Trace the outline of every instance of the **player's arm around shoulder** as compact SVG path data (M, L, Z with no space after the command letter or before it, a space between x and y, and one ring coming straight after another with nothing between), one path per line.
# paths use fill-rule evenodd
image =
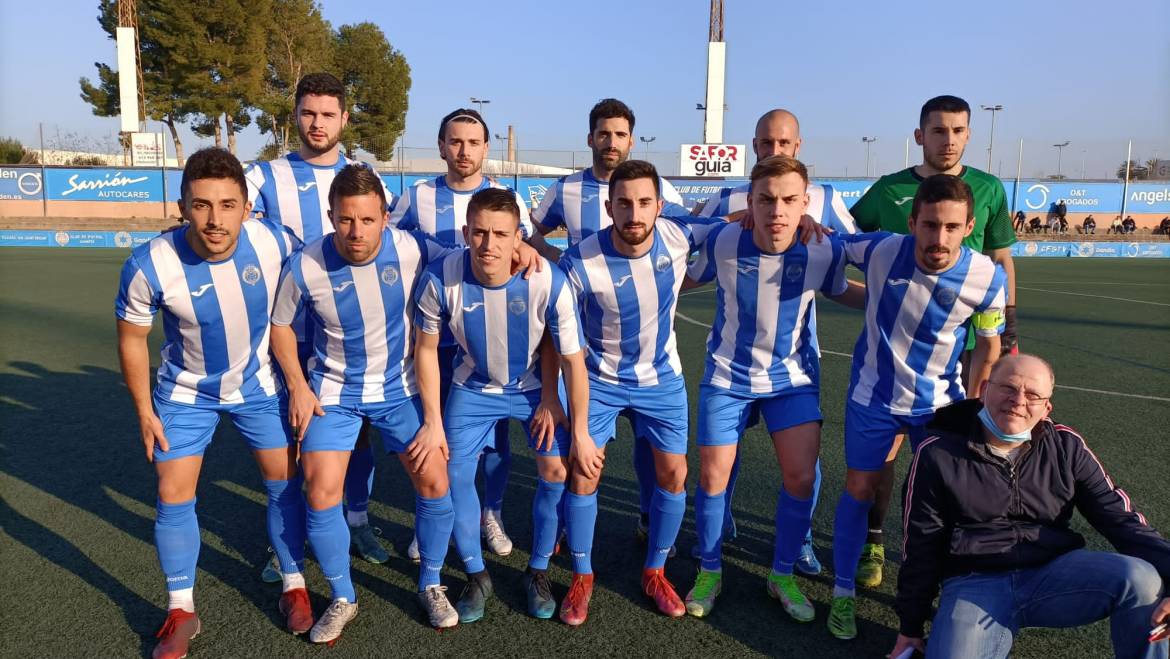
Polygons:
M848 279L845 275L845 269L849 262L846 257L845 242L838 233L828 236L829 248L831 254L825 277L820 287L820 292L828 298L842 305L853 309L864 310L865 305L866 289L864 283Z

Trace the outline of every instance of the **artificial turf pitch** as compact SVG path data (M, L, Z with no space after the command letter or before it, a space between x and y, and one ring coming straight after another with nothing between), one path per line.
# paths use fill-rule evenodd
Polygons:
M770 442L759 427L748 432L742 445L745 465L734 505L740 536L726 545L724 588L712 617L669 620L656 613L637 585L645 548L633 538L637 507L628 425L619 424L619 440L610 445L593 557L597 584L588 622L580 629L527 617L520 577L529 555L534 464L517 427L513 427L514 464L503 516L517 549L507 559L486 555L497 593L482 621L439 634L426 625L415 599L416 567L403 557L411 535L413 492L395 459L380 459L371 514L393 552L388 564L352 563L361 611L332 650L286 634L275 606L280 587L259 582L260 565L267 559L262 485L251 458L230 424L223 424L206 456L197 502L203 540L195 597L205 629L192 645L192 656L363 656L388 653L427 656L883 656L892 647L897 623L892 607L900 543L900 504L894 503L887 524L887 576L880 589L859 591L859 638L848 643L831 638L825 627L830 592L832 514L843 483L842 418L850 360L831 353L851 353L861 315L820 299L818 305L823 371L822 389L824 487L814 524L816 548L827 570L818 578L798 580L818 610L814 624L793 623L763 588L772 550L772 521L779 476ZM148 656L167 601L152 542L155 492L153 469L145 461L134 414L118 372L112 306L125 250L0 249L0 573L5 593L0 610L0 654L13 657ZM1114 477L1157 529L1170 530L1170 479L1166 479L1170 393L1170 262L1111 259L1019 259L1021 344L1053 362L1061 385L1154 397L1138 398L1057 388L1053 417L1080 430ZM1097 657L1110 655L1107 622L1074 631L1025 630L1016 642L1014 657ZM702 373L706 328L713 315L713 294L706 289L681 298L678 341L691 393L692 424L697 383ZM692 586L694 525L689 511L679 538L679 556L668 561L667 574L682 595ZM315 611L327 604L327 588L314 562L306 570ZM563 598L572 568L562 555L551 568L555 596ZM454 600L464 583L454 551L443 576ZM693 495L698 467L697 452L691 451L689 490ZM1077 517L1093 548L1107 546ZM157 322L152 352L161 333Z

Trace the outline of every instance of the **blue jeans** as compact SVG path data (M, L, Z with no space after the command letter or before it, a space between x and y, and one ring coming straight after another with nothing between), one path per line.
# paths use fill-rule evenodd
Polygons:
M994 574L973 574L944 580L938 609L927 643L927 657L984 659L1007 657L1016 634L1024 627L1067 628L1086 624L1109 617L1114 651L1117 657L1167 658L1167 640L1152 645L1147 641L1152 613L1160 598L1163 582L1150 564L1140 559L1113 553L1075 550L1041 567Z

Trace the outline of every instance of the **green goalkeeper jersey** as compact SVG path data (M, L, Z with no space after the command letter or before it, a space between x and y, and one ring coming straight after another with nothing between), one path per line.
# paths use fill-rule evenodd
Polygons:
M913 199L923 178L912 167L882 177L857 201L850 211L861 231L886 231L903 234L908 234L908 221ZM975 227L971 233L962 244L978 252L1007 247L1016 242L1003 185L997 177L972 167L964 166L959 176L971 187L975 203L974 213Z

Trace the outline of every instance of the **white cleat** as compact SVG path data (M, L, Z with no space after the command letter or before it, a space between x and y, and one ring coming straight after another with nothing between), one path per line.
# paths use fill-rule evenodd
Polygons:
M345 626L349 622L357 615L359 605L355 602L351 603L341 599L335 599L328 607L314 625L309 633L309 640L314 643L333 643L340 637Z
M407 557L415 564L421 564L421 557L419 548L417 535L414 535L407 549Z
M490 551L499 556L507 556L513 551L513 542L504 531L501 512L484 508L481 519L481 533Z
M432 585L417 595L420 603L427 615L430 625L436 629L450 628L456 626L459 620L459 615L445 594L446 586Z

